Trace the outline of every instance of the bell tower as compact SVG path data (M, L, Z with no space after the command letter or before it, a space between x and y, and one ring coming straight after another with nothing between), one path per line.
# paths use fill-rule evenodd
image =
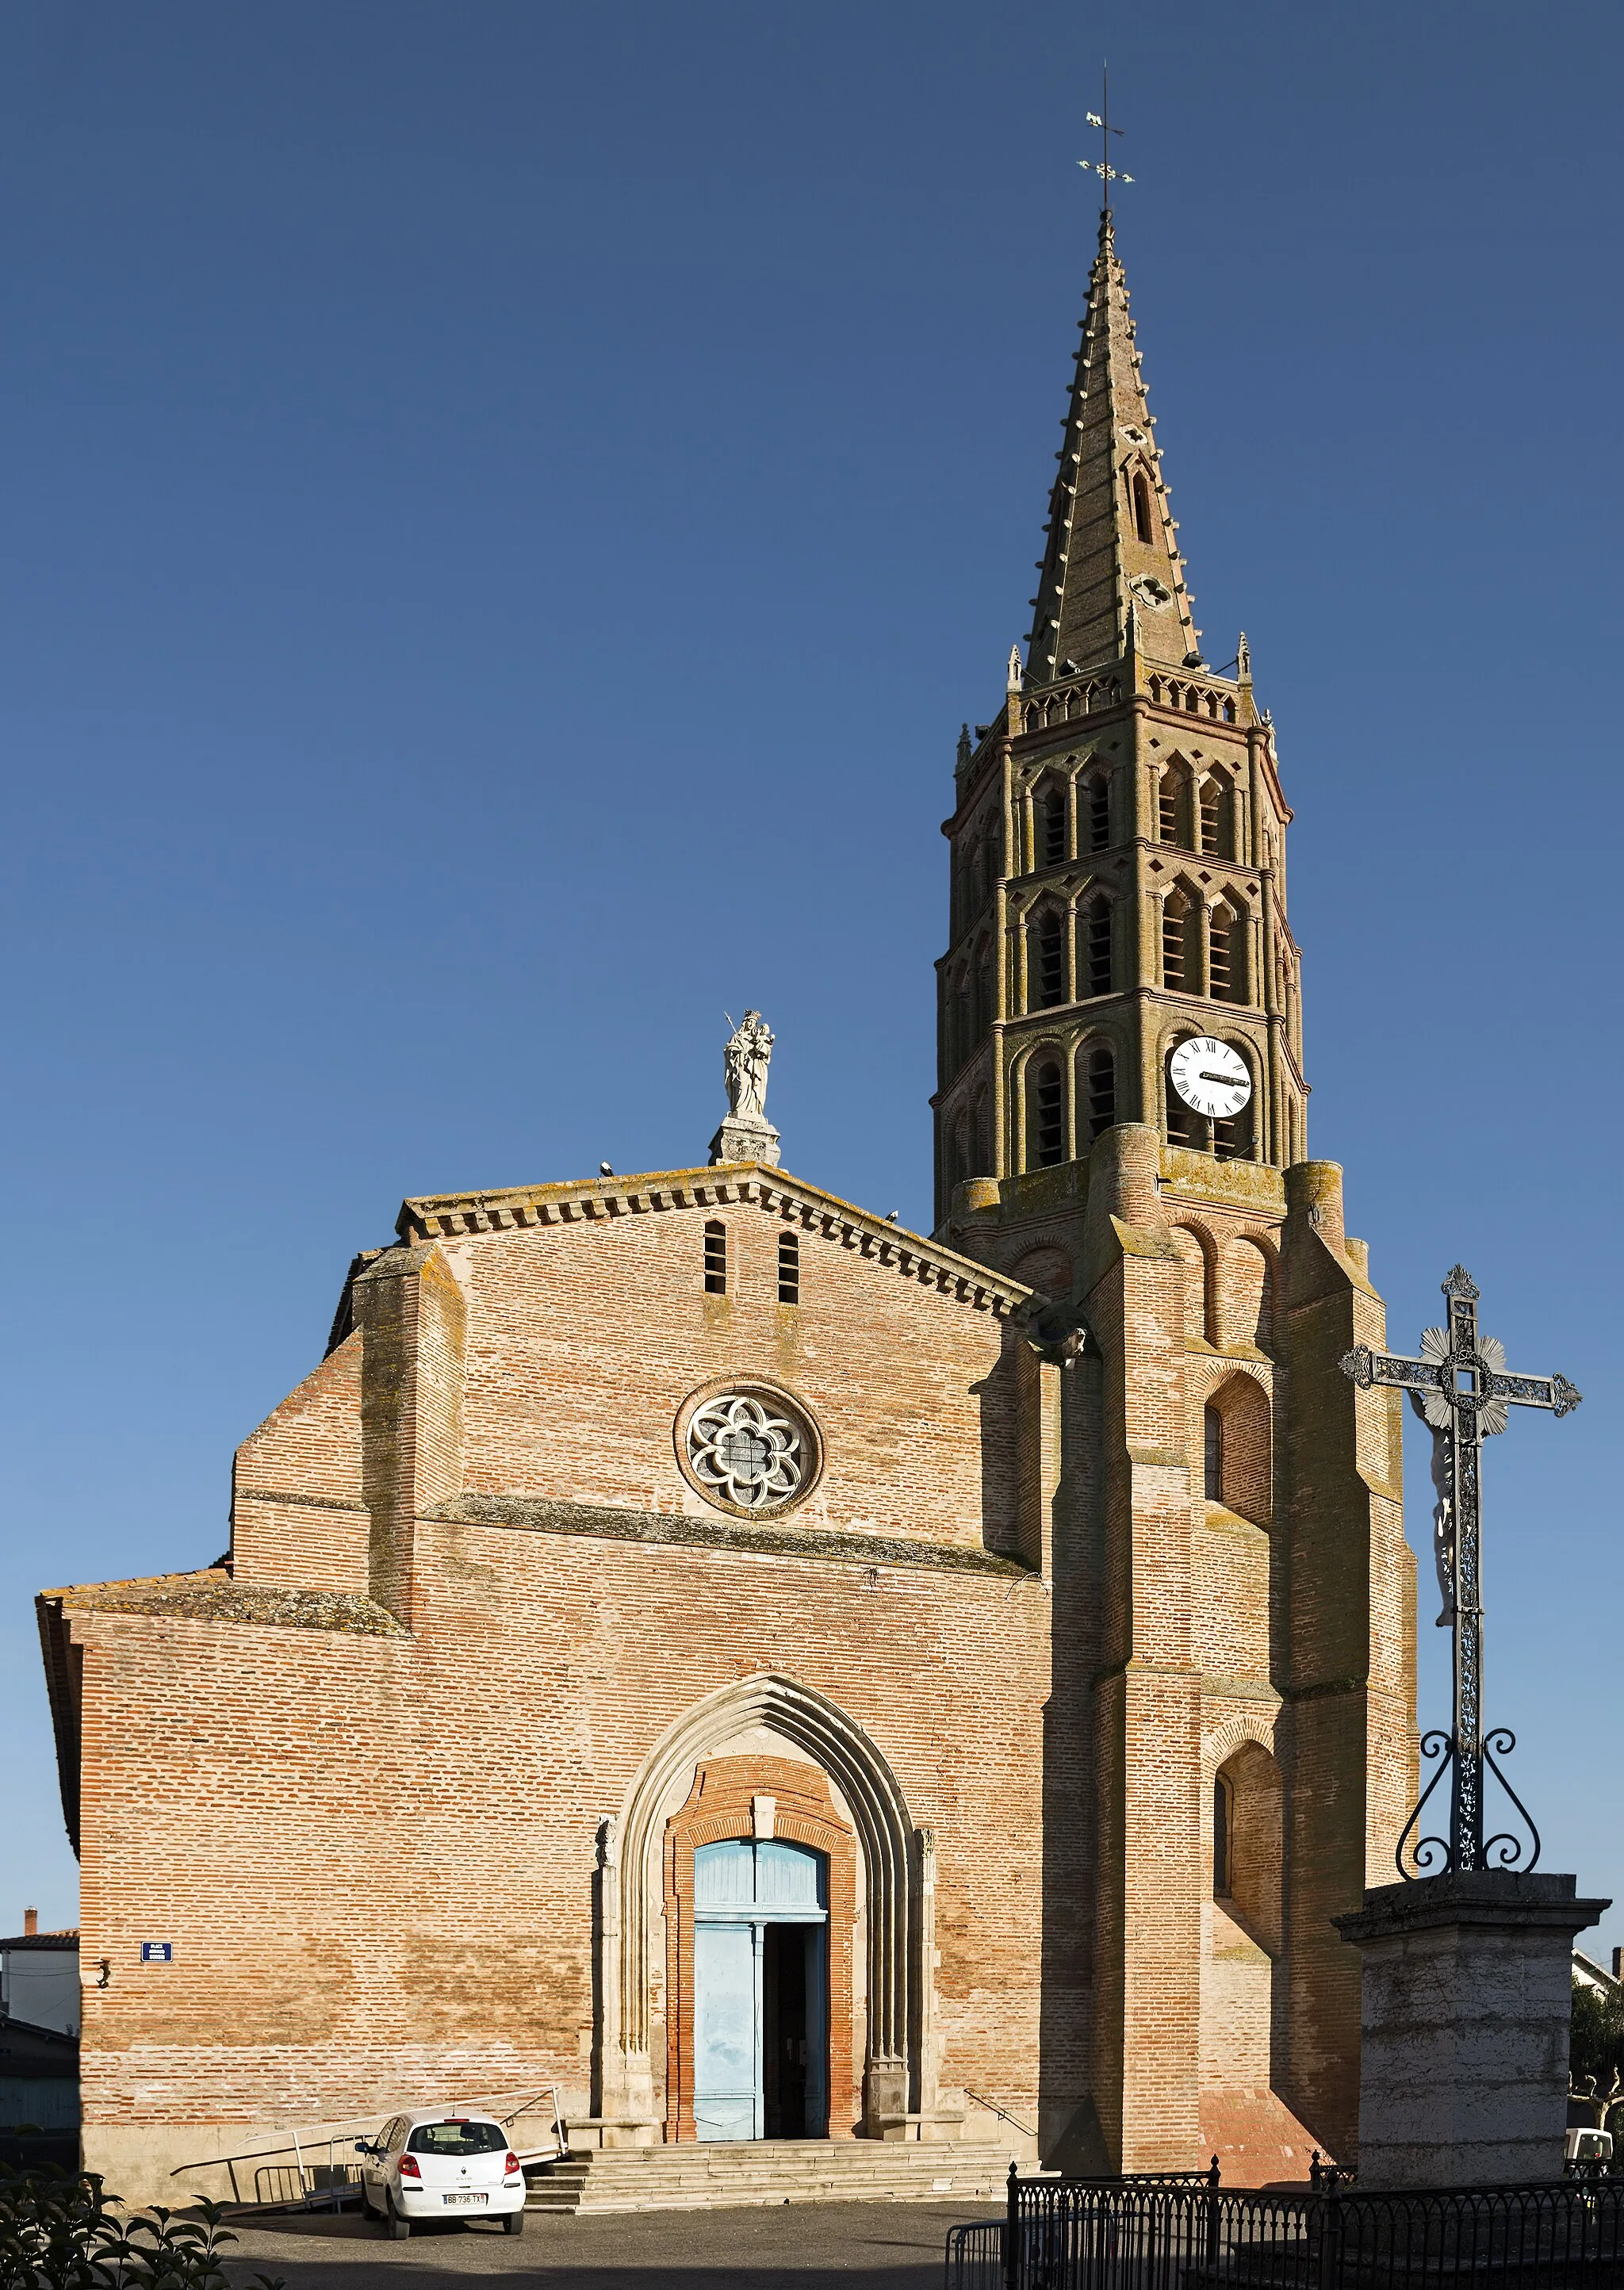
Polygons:
M1285 829L1292 815L1281 790L1271 722L1255 705L1245 638L1221 673L1204 658L1109 212L1103 216L1052 488L1026 669L1012 653L1005 701L994 722L961 739L952 818L950 948L940 962L937 1222L948 1221L958 1185L1085 1162L1101 1131L1121 1121L1149 1125L1170 1147L1284 1168L1307 1150L1297 950L1285 915ZM1186 1041L1215 1042L1214 1053L1173 1062Z
M1245 639L1221 669L1204 656L1108 210L1102 217L1050 504L1027 660L1013 651L996 717L960 738L952 815L949 949L940 963L939 1085L935 1099L938 1236L1036 1291L1024 1340L1044 1431L1025 1467L1039 1480L1052 1623L1045 1745L1045 1976L1038 2131L1044 2159L1070 2169L1188 2170L1218 2151L1230 2181L1300 2177L1310 2148L1348 2161L1357 2136L1359 1967L1330 1922L1384 1877L1413 1794L1414 1566L1403 1536L1399 1417L1393 1398L1356 1390L1337 1363L1385 1318L1363 1245L1344 1231L1340 1168L1307 1158L1298 949L1287 920L1284 801L1270 717L1256 706Z

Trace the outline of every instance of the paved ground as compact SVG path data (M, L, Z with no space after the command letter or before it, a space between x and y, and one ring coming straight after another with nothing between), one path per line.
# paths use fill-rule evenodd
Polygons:
M352 2215L293 2216L237 2230L239 2241L227 2254L234 2290L249 2290L259 2274L284 2278L289 2290L428 2290L473 2276L501 2275L513 2290L644 2290L652 2283L670 2283L679 2290L941 2290L946 2233L952 2223L1000 2215L1000 2207L889 2202L861 2204L809 2204L719 2211L646 2213L571 2218L530 2214L522 2238L507 2238L494 2225L437 2224L397 2245Z

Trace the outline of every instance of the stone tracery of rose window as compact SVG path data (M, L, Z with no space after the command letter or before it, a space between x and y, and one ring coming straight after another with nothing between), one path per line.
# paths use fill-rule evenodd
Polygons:
M808 1459L806 1437L798 1424L751 1394L724 1392L696 1408L688 1424L685 1441L689 1464L699 1486L740 1509L768 1514L796 1499L805 1479Z

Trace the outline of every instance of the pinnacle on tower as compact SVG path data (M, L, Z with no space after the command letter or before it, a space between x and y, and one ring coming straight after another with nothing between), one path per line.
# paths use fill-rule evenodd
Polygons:
M1137 613L1137 649L1143 659L1167 667L1185 664L1199 653L1199 639L1146 395L1123 268L1116 252L1109 209L1103 213L1054 489L1028 661L1029 679L1041 684L1123 656L1131 607Z

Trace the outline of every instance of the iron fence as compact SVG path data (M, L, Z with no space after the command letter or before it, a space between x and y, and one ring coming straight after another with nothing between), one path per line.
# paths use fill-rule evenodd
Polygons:
M1003 2290L1005 2227L1004 2221L993 2220L957 2225L948 2230L946 2249L945 2290Z
M1004 2290L1006 2279L1004 2256L1008 2238L1004 2219L966 2223L948 2230L946 2252L946 2290ZM1079 2199L1093 2194L1141 2192L1160 2189L1207 2190L1218 2184L1216 2159L1210 2171L1120 2175L1108 2178L1020 2181L1016 2166L1011 2166L1009 2186L1024 2190L1036 2185L1069 2188ZM1045 2227L1028 2219L1022 2230L1031 2229L1036 2240L1046 2239ZM1317 2174L1320 2167L1317 2155L1313 2167Z
M1308 2189L1280 2190L1224 2190L1215 2172L1151 2180L1104 2182L1020 2176L1012 2170L1005 2220L953 2230L948 2246L948 2290L1624 2290L1624 2181L1600 2178L1537 2186L1417 2192L1361 2192L1328 2170Z

